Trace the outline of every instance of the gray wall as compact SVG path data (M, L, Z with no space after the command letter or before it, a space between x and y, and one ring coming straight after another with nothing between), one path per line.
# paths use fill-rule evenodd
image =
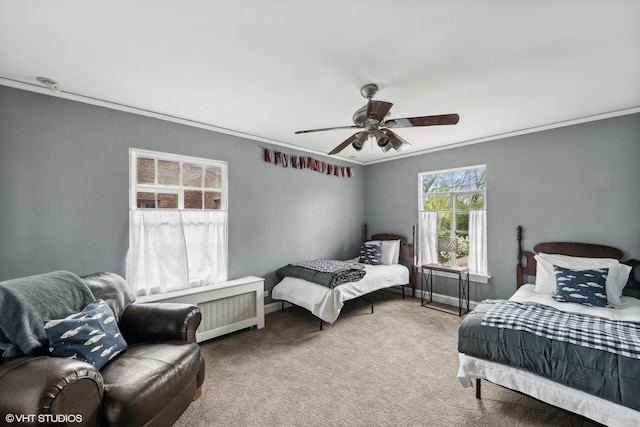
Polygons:
M361 222L368 221L369 233L392 232L409 236L417 218L417 176L418 172L486 163L488 186L488 238L490 284L472 284L471 299L510 297L515 287L515 226L523 224L527 248L540 241L557 240L596 242L621 247L627 256L640 257L639 187L640 179L640 114L631 115L468 146L364 167L354 166L356 177L348 179L278 167L264 163L261 147L254 141L85 104L0 86L0 280L62 269L82 274L98 271L115 271L123 275L128 241L128 148L133 147L228 161L230 185L229 278L251 275L266 277L268 290L275 284L274 270L290 261L323 257L345 258L357 254ZM443 283L435 292L452 294L452 288Z
M515 292L516 239L515 226L523 225L525 247L530 250L537 243L545 241L577 241L611 245L622 249L627 257L640 258L640 113L498 140L367 166L365 170L365 218L372 232L387 230L404 232L417 223L418 193L417 173L421 172L483 164L487 164L488 254L489 284L471 284L471 299L479 301L485 298L507 298ZM434 292L457 296L457 287L445 279L435 286Z
M356 256L361 238L361 226L364 216L364 168L353 164L355 178L339 178L305 170L288 169L264 163L262 148L254 141L155 119L0 86L0 280L63 269L83 274L99 271L112 271L123 275L128 244L128 149L132 147L228 161L229 170L229 279L255 274L266 279L266 288L271 289L276 282L274 271L288 262L321 257L345 257ZM302 154L295 151L272 147L291 154ZM346 164L327 158L333 164Z

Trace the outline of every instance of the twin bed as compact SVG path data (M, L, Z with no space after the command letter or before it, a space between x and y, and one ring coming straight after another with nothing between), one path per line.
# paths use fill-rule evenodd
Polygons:
M476 384L476 398L481 399L481 379L524 394L606 425L617 426L640 426L640 262L631 259L621 264L622 250L608 246L579 243L556 242L536 244L533 252L522 250L522 228L518 226L517 291L509 300L485 300L466 316L459 329L458 351L460 360L458 379L465 388ZM403 286L411 285L415 296L415 227L411 245L404 237L393 234L375 234L366 243L384 243L388 250L392 242L398 242L398 257L380 265L362 264L354 269L362 269L365 273L361 279L338 284L325 280L324 284L314 283L310 276L323 275L323 265L298 277L290 277L285 270L298 265L284 266L277 274L283 278L273 289L273 298L297 305L307 309L320 319L320 330L324 321L332 323L337 319L345 302L393 286ZM362 256L349 262L356 264L362 260ZM366 241L366 225L363 234Z
M304 308L320 319L320 330L324 322L332 323L336 321L345 302L368 294L371 299L371 312L373 312L373 292L381 289L400 286L404 297L404 286L410 286L415 293L415 261L414 257L415 227L413 227L411 244L404 236L393 234L377 234L367 239L366 225L363 225L363 245L361 249L361 256L342 265L335 261L318 260L308 263L290 264L279 269L276 274L283 279L273 288L272 295L274 299L282 300L290 303ZM372 245L379 250L380 264L362 262L367 255L363 252ZM342 277L335 277L340 273L346 276L357 274L357 270L363 273L356 281L342 281Z
M509 388L606 425L621 426L636 426L640 424L640 300L636 298L640 290L638 261L619 262L623 255L619 249L601 245L559 242L538 244L533 248L536 253L522 250L522 228L518 226L517 292L508 300L485 300L460 323L458 346L460 362L458 378L464 387L471 387L475 379L477 398L481 398L481 379ZM535 276L535 281L526 279Z

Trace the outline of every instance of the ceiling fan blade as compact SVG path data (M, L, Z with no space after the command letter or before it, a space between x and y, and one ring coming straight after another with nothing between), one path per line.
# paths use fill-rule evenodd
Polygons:
M356 133L347 139L339 145L332 150L332 151L328 153L330 155L339 153L341 151L348 146L354 141L356 140L358 133Z
M392 103L381 101L369 100L367 107L367 118L377 120L375 121L381 122L385 117L390 110L393 105Z
M316 132L332 130L341 129L359 129L359 126L350 125L348 126L342 126L336 127L324 128L308 130L296 131L295 134L300 134Z
M395 133L388 129L385 129L381 131L388 137L390 142L392 146L395 150L400 152L405 150L412 145Z
M444 115L439 115L416 117L396 119L387 120L383 126L390 128L412 127L421 126L448 125L453 125L458 123L459 119L459 114L446 114Z

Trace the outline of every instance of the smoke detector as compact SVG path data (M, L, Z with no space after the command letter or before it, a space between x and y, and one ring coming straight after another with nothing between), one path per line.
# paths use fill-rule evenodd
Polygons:
M61 91L61 87L59 83L49 78L43 77L37 77L37 80L44 85L55 92L59 92Z

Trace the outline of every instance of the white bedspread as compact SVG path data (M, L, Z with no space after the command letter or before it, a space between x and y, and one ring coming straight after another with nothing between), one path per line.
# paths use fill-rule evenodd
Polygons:
M491 382L528 395L547 403L583 416L607 426L628 427L636 427L640 418L640 413L632 409L563 385L534 374L528 371L473 357L460 353L460 365L458 373L458 378L464 387L471 387L473 378L485 379Z
M612 308L592 307L576 303L562 302L556 301L550 294L543 294L535 292L535 285L531 284L525 284L519 288L515 294L509 299L518 302L532 302L551 306L562 311L604 317L613 320L636 322L640 322L640 299L625 296L621 297L622 304L612 306Z
M363 264L367 273L362 280L340 285L332 289L327 287L297 278L285 277L273 288L272 295L274 299L284 300L307 309L316 316L327 322L332 323L337 319L345 301L350 300L380 289L398 285L405 285L409 283L409 270L402 264L376 265Z

